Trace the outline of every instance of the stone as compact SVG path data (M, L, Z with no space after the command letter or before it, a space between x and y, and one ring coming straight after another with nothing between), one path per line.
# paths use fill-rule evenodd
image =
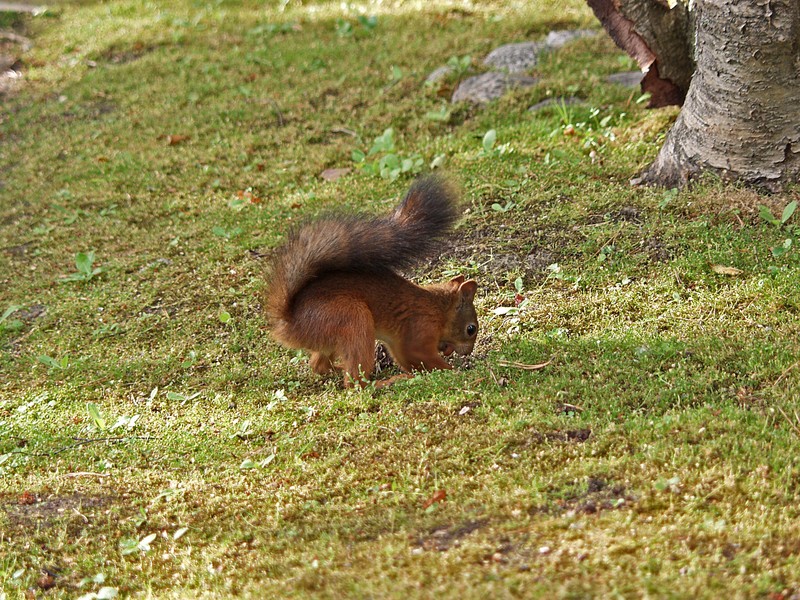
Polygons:
M463 80L454 93L450 102L454 103L464 101L480 104L486 103L500 97L511 89L518 87L527 87L535 84L538 80L533 77L492 71Z
M431 84L435 83L451 74L455 70L450 65L444 65L439 67L433 71L429 74L425 81L426 84Z
M610 83L621 85L625 87L634 88L639 87L644 74L640 71L631 71L627 72L622 72L613 74L607 77L607 81Z
M536 65L542 52L547 49L547 44L543 42L525 42L521 43L514 43L501 46L489 53L484 60L484 64L490 67L503 70L509 73L517 73L526 71Z
M570 96L571 97L547 98L529 107L528 111L533 112L537 112L551 106L563 104L568 106L580 104L584 101L576 97Z
M580 30L555 30L548 33L545 44L551 49L556 49L562 47L573 40L595 36L598 33L594 30L582 29Z

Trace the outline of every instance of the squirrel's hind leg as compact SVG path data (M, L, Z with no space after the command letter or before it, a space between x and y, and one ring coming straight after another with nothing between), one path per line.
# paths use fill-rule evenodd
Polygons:
M316 290L317 297L304 297L295 309L293 334L301 346L311 350L310 366L316 373L325 374L336 368L333 361L338 359L345 374L344 382L346 387L352 387L356 382L361 388L373 373L374 363L375 326L372 314L366 304L349 296L337 295L320 296L321 290Z
M334 364L334 356L331 354L326 354L322 352L315 351L310 354L309 365L314 372L320 375L324 375L336 370L336 366Z
M375 350L375 329L372 315L367 305L359 304L347 308L348 323L343 336L337 343L337 355L341 357L343 369L345 373L344 384L346 388L355 385L362 387L368 382L374 370Z

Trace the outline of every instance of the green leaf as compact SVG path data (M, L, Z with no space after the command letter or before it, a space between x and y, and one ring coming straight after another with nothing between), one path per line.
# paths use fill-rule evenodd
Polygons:
M394 133L392 128L387 128L381 136L376 137L368 153L368 156L372 156L381 152L393 152L395 148L394 139Z
M391 153L384 156L379 162L380 167L382 170L386 168L390 170L399 168L401 164L399 157L395 154Z
M790 219L795 212L797 208L797 202L798 201L794 200L785 206L783 211L781 219L781 223L784 224Z
M67 356L58 361L46 355L41 355L37 357L38 361L44 364L53 369L63 370L67 366L68 362Z
M352 151L351 156L352 160L357 163L361 163L365 161L366 156L364 152L360 149L356 149Z
M236 211L240 211L246 207L248 203L244 198L237 198L239 197L231 199L228 203L228 207Z
M429 120L442 122L447 121L450 117L451 113L445 104L442 108L437 111L430 111L425 114L425 118Z
M486 153L491 153L492 150L496 142L497 137L497 133L495 129L491 129L486 132L483 138L482 143L483 148Z
M222 310L219 314L219 319L221 323L226 324L230 322L231 320L231 315L226 311Z
M106 423L100 412L99 408L96 403L88 402L87 405L87 410L88 414L95 424L100 430L106 430Z
M21 308L21 306L15 305L10 305L3 313L0 317L0 324L2 324L11 314L15 312Z
M772 253L775 258L780 257L786 254L790 249L792 245L793 241L791 238L787 238L781 246L776 247L772 249Z
M87 252L89 253L79 252L75 255L75 263L78 271L87 275L91 276L92 270L92 265L95 259L95 255L94 251Z
M138 540L134 538L122 538L119 543L120 549L122 555L130 555L138 550Z
M780 221L774 217L770 210L767 206L763 205L759 205L759 216L765 221L771 224L776 225L780 225Z
M156 533L152 533L138 541L137 546L139 550L143 552L147 552L151 549L150 544L154 541L156 537Z
M367 17L361 14L358 18L359 23L366 29L370 31L374 29L377 25L377 17L373 16Z
M430 169L435 169L439 168L445 164L446 160L446 155L442 154L437 154L434 158L430 164Z

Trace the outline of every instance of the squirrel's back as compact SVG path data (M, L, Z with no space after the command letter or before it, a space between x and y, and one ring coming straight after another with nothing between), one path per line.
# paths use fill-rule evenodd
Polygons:
M383 217L352 216L325 218L308 224L293 232L277 253L268 276L265 311L270 321L291 321L294 297L309 283L327 272L351 272L366 273L402 269L413 264L435 250L437 243L458 217L457 203L459 194L456 187L443 176L433 175L415 180L402 202L390 215Z

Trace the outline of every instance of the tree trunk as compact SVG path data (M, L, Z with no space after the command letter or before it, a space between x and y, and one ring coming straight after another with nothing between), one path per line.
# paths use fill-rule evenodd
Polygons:
M587 0L588 4L618 46L627 52L636 60L639 67L645 74L641 89L651 95L649 108L683 104L695 67L692 56L691 30L688 7L678 3L671 9L659 0Z
M639 181L680 187L701 171L713 171L727 178L740 180L776 191L788 184L800 180L800 0L694 0L690 14L695 32L694 56L696 67L682 110L656 160L643 174ZM622 0L628 3L652 3L652 0Z

